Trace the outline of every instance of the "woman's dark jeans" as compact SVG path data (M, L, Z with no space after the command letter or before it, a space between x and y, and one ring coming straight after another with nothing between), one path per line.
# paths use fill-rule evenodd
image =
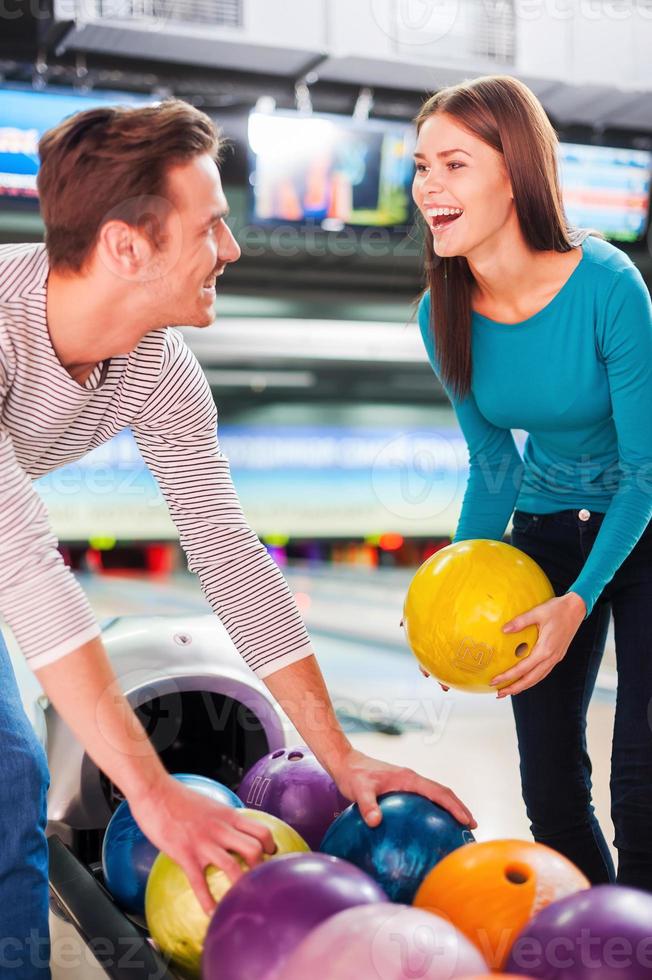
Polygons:
M581 624L563 660L541 682L512 699L518 739L523 797L535 839L558 850L580 867L592 883L612 881L616 875L608 848L595 816L591 800L591 766L586 743L586 714L604 649L611 611L614 621L618 682L611 764L611 809L618 855L618 883L652 890L652 521L603 592L589 617ZM557 596L564 594L577 577L596 539L604 514L594 512L584 521L587 511L565 510L545 516L514 511L512 544L532 557L548 575Z

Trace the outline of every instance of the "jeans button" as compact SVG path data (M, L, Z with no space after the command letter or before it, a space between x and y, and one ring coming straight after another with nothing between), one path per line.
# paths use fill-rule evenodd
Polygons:
M578 514L579 519L583 521L588 521L591 516L591 512L586 509L581 509Z

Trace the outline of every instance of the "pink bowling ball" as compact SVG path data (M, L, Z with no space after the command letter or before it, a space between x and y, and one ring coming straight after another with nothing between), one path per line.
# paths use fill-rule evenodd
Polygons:
M335 914L312 930L291 955L278 980L305 980L311 978L322 980L360 980L373 977L379 980L445 980L487 972L487 966L479 951L451 924L439 916L423 910L389 902L354 907Z

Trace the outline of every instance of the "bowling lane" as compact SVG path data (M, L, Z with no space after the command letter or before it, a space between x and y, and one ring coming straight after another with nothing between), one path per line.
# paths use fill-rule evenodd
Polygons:
M357 640L361 646L372 645L377 649L389 649L409 656L400 625L403 599L413 574L411 569L370 569L362 567L338 565L283 568L284 574L294 592L308 627L322 642L325 637L346 641ZM194 575L179 574L160 581L127 577L100 578L80 576L98 615L107 618L112 615L211 612ZM610 625L602 668L598 680L598 688L606 692L615 690L615 650L612 621Z
M400 625L403 599L413 572L400 569L372 569L350 566L315 566L284 569L315 643L320 663L334 697L339 700L343 723L353 725L352 716L357 712L360 732L385 714L396 713L408 730L416 723L437 727L439 689L421 676L406 645ZM201 592L196 577L183 573L159 579L129 576L78 576L101 623L118 616L139 615L210 614L211 610ZM605 737L611 738L612 704L616 685L613 621L609 630L604 660L598 679L595 701L606 700ZM26 710L37 727L41 721L33 706L41 690L22 660L5 627L5 634L16 665ZM484 717L492 699L470 697L449 691L444 710L454 701L458 715ZM362 701L357 692L365 690Z

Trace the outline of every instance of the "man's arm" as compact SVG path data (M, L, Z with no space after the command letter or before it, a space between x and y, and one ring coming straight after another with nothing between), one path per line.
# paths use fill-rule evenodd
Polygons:
M373 825L381 819L375 797L395 789L421 793L451 810L463 823L475 823L469 812L451 791L408 769L388 765L352 749L338 722L297 606L283 576L246 521L231 479L228 461L220 450L217 438L217 415L208 383L197 361L176 331L170 330L162 378L132 426L142 455L162 490L188 560L189 568L198 574L205 595L229 633L239 653L269 689L321 763L330 772L344 795L360 804L365 820Z
M333 777L342 793L348 798L357 802L366 821L371 826L377 825L382 818L377 806L377 795L391 791L415 792L425 796L450 811L459 822L475 827L476 823L471 813L450 789L424 777L405 767L396 767L364 755L353 749L338 721L316 658L312 656L281 669L265 678L264 682L322 765Z
M239 853L251 867L261 859L263 850L271 854L275 846L268 829L244 816L237 809L221 805L174 780L164 768L144 729L120 688L100 638L96 638L66 656L35 672L50 701L102 771L121 789L128 801L134 817L149 840L183 867L206 913L210 915L215 905L209 892L203 870L209 863L221 867L234 882L243 872L231 852Z
M261 825L188 789L167 774L135 714L120 691L99 635L100 628L84 593L59 553L42 500L17 462L9 433L0 425L0 611L10 626L28 664L37 676L53 705L96 763L127 796L135 818L149 839L183 866L207 914L214 908L202 870L209 862L218 865L235 881L242 870L229 851L241 854L249 864L257 863L263 850L274 851L271 836ZM0 400L4 381L0 370Z
M163 374L132 426L140 451L163 492L192 571L197 573L206 597L228 631L237 650L278 701L324 767L332 774L345 796L359 803L365 819L372 825L380 820L376 797L385 792L402 790L420 793L447 807L465 823L474 820L451 791L413 772L366 757L351 748L338 723L296 603L280 571L247 522L231 479L228 461L220 449L217 436L217 415L210 389L201 368L176 331L169 330Z
M162 373L146 402L130 425L144 460L161 489L192 572L196 573L208 602L228 632L240 655L262 681L270 673L312 654L309 636L290 590L279 569L245 518L231 476L229 463L217 440L217 413L208 383L198 362L176 331L169 329Z

